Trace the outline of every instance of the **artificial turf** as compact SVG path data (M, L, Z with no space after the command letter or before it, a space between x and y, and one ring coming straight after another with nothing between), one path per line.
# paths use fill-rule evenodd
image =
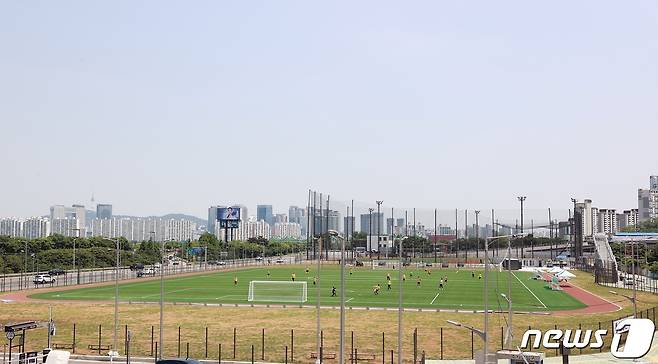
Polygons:
M306 280L308 289L306 304L315 304L317 289L312 283L317 271L314 265L304 266L272 266L231 271L210 272L200 275L165 278L165 300L169 302L220 303L247 303L249 282L255 280L290 281L292 273L296 274L297 281ZM428 272L421 268L405 267L404 273L407 279L403 283L403 306L410 308L434 308L472 310L483 310L483 296L484 278L479 278L483 270L432 269ZM346 280L345 297L347 306L362 307L394 307L398 305L398 270L360 268L345 269ZM543 281L531 279L533 274L525 272L513 272L512 283L512 295L513 309L521 311L551 311L584 308L584 304L562 291L554 291L546 287ZM109 285L38 293L30 296L39 299L68 300L84 300L89 301L114 299L114 285ZM153 302L160 299L160 283L157 279L119 284L119 300ZM507 310L507 302L500 294L507 294L508 272L490 271L489 292L489 310ZM333 285L339 290L340 271L338 266L323 266L321 270L320 292L322 305L339 305L339 297L331 297ZM439 289L439 280L444 277L448 277L443 289ZM381 287L378 295L374 294L372 287L378 283ZM391 290L387 290L387 274L391 276ZM421 285L417 284L417 277L421 277ZM238 285L233 283L237 275Z

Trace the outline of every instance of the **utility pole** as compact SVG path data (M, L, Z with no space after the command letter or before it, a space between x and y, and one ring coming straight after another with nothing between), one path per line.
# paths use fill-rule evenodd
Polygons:
M571 230L572 242L571 250L572 252L572 256L575 256L576 250L576 232L575 230L576 226L575 222L576 216L575 211L576 213L576 204L578 200L574 198L570 198L573 203L573 214L571 226L572 226Z
M437 240L437 210L435 207L434 214L434 238L433 240L434 260L435 265L437 262L436 240Z
M476 227L475 231L476 241L476 258L479 258L479 215L480 211L479 210L475 210Z
M524 209L523 211L524 205L524 201L526 200L526 196L520 196L516 198L520 201L521 210L520 208L520 212L521 233L522 235L524 232ZM521 247L521 257L523 260L524 256L524 248L525 241L524 241L522 246Z
M381 220L380 209L381 205L383 202L382 200L378 200L377 202L376 200L377 208L377 236L378 256L378 260L380 257L380 249L381 251L380 236ZM388 248L387 246L386 256L388 256Z
M372 213L374 210L373 208L369 208L369 223L368 230L369 228L368 238L370 245L370 254L372 254L372 246L373 248L372 241ZM378 254L378 260L379 258L379 249L377 250Z
M464 236L466 244L465 253L465 262L464 262L466 265L468 258L469 247L468 238L468 211L466 208L464 211L465 225L464 224L465 229L465 233Z

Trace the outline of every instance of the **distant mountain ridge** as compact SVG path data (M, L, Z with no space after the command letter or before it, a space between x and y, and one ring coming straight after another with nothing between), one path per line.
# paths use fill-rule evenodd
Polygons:
M181 219L190 220L197 224L197 225L204 226L207 224L207 220L190 215L179 213L171 213L160 216L145 216L150 217L166 219L174 219L178 220ZM91 210L86 210L86 218L88 222L96 218L96 212ZM113 215L113 217L124 218L136 218L142 216L120 215Z

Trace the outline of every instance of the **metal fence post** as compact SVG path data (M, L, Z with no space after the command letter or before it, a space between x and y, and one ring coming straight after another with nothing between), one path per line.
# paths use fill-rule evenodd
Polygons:
M264 356L265 350L265 330L263 327L262 331L261 344L261 360L264 360L265 358L265 354Z
M237 358L236 357L236 328L234 328L233 333L233 359Z
M441 327L440 330L440 359L443 360L443 327Z
M181 346L180 348L181 342L181 328L179 325L178 330L177 348L177 356L180 357L181 353Z
M208 328L206 325L205 330L205 357L207 360L208 356Z
M152 324L151 329L151 356L154 356L154 327Z
M101 352L102 334L102 328L101 324L99 324L98 339L98 353L100 356Z
M291 329L291 337L290 354L290 358L291 362L294 362L294 329Z
M218 345L218 364L221 364L222 354L222 345L220 342Z
M385 334L386 333L382 332L382 364L385 364Z
M75 354L76 346L76 323L74 323L73 326L73 331L72 346L72 350L73 354Z

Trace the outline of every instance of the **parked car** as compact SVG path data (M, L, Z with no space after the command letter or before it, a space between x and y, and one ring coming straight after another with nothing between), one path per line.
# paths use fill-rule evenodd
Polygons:
M626 277L624 280L624 284L627 285L634 285L634 279L631 277Z
M43 274L39 274L34 277L33 282L35 284L52 284L56 282L55 278L49 275Z
M142 274L145 275L155 275L156 271L156 269L155 268L147 267L142 270Z
M140 263L135 263L130 265L130 270L134 271L135 270L140 270L144 269L144 264Z
M264 259L261 257L256 257L255 260L257 261L261 261Z
M280 258L276 260L276 263L279 264L283 264L284 262L284 260Z
M221 266L227 265L226 264L226 262L224 261L220 261L216 263Z
M53 268L47 273L51 276L56 276L65 274L65 272L63 269L59 268Z

